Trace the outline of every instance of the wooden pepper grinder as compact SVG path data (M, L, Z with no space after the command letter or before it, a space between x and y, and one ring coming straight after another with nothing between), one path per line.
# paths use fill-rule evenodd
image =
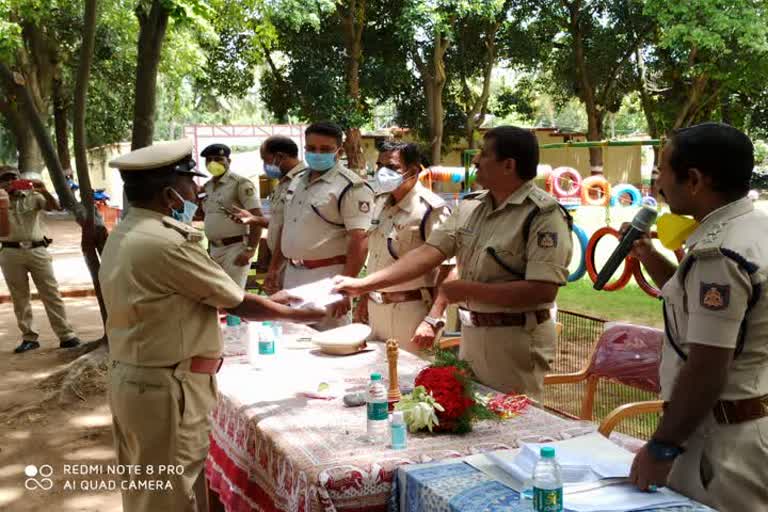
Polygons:
M393 408L394 404L400 401L401 395L399 384L397 367L398 363L398 359L399 345L396 339L389 339L386 343L386 348L388 364L389 380L388 401L390 410Z

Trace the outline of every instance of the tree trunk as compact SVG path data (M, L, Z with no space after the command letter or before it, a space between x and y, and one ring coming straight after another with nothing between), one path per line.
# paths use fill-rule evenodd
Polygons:
M430 136L431 157L433 165L439 165L442 160L442 148L444 129L444 116L443 93L447 79L444 57L450 43L445 33L437 32L435 35L434 48L432 59L432 81L431 86L432 90L430 95L432 104L430 124L431 131Z
M595 97L595 91L589 73L584 50L582 33L579 19L581 14L580 10L581 2L575 2L568 5L570 16L569 28L573 41L573 48L577 78L580 84L580 96L585 105L588 121L588 129L587 138L591 141L598 141L602 139L602 114L599 109ZM602 148L589 148L591 174L603 174L603 161Z
M486 53L485 67L484 68L482 89L481 93L471 106L470 110L467 112L466 129L466 136L469 149L476 149L475 131L477 126L481 126L485 119L489 97L493 70L496 62L496 36L501 24L500 20L489 25L485 43ZM466 81L466 76L463 83L468 97L470 96L469 86Z
M56 152L52 143L48 130L36 109L32 96L27 88L24 76L19 73L12 72L4 63L0 61L0 79L11 96L15 98L20 107L20 112L29 122L42 155L60 202L63 207L73 213L81 226L85 219L85 209L76 201L72 192L69 188Z
M135 97L131 149L135 150L152 145L154 130L154 120L156 104L157 77L162 47L169 20L169 12L162 0L153 0L148 13L143 8L137 8L136 13L140 27L138 42L137 66L135 88Z
M69 148L69 128L68 124L69 110L69 101L66 96L66 92L63 89L63 84L60 77L54 80L53 85L53 98L54 120L57 152L59 160L66 171L71 168L71 158Z
M344 28L345 44L347 52L346 73L348 96L352 100L354 113L358 114L362 111L360 85L360 66L362 58L362 37L366 19L365 14L366 4L365 0L349 0L348 11L342 18L342 24ZM344 146L349 168L358 171L365 168L365 162L361 146L361 139L359 126L347 126L346 138ZM354 116L355 121L359 116Z
M97 13L97 0L86 0L85 4L83 30L83 38L75 88L73 125L75 156L78 179L81 189L81 199L85 212L85 218L82 227L81 247L94 285L103 323L106 324L107 314L100 288L99 275L100 264L99 255L103 248L106 241L106 228L100 221L97 225L92 185L90 179L87 157L86 112L87 95L94 48Z

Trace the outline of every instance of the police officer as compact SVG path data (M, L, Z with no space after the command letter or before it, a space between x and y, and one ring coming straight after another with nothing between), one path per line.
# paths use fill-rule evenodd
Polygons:
M201 153L206 162L206 168L213 177L204 186L205 198L203 204L205 234L209 241L211 257L223 268L232 279L244 288L250 268L250 261L256 253L261 235L261 227L257 225L247 226L233 221L230 216L234 206L247 210L255 215L261 216L261 205L256 186L250 180L231 171L230 148L222 144L213 144L206 147Z
M495 128L486 133L482 151L475 159L477 181L488 190L465 197L445 223L434 230L425 244L402 257L394 264L361 280L338 278L338 289L353 295L380 289L410 280L432 269L446 259L456 256L459 279L443 283L441 289L449 301L460 305L459 314L462 325L461 357L469 362L479 381L500 391L525 393L537 399L541 396L544 378L554 357L556 336L555 325L550 313L559 287L566 283L572 243L567 215L552 197L534 185L538 162L538 144L531 131L509 126Z
M686 241L687 255L678 268L659 254L647 239L637 241L632 251L662 289L666 333L660 375L665 411L656 432L634 460L631 478L641 489L667 485L691 498L722 511L768 510L768 490L766 483L768 452L768 308L766 280L768 264L768 217L747 198L754 162L753 147L748 137L731 126L717 123L707 123L676 131L663 150L657 186L673 214L690 215L700 224Z
M0 186L11 196L8 214L9 234L0 237L0 266L11 295L18 326L22 334L21 344L13 351L19 353L39 348L38 333L33 327L33 321L28 274L32 277L52 328L60 341L59 348L73 348L80 344L68 319L53 270L51 257L46 248L51 241L45 237L41 218L43 210L59 210L58 202L47 190L44 184L38 180L19 181L20 173L16 168L6 166L0 169Z
M140 465L145 476L150 467L156 476L160 465L178 465L184 469L178 477L169 477L174 490L162 492L123 492L123 507L126 512L206 510L203 468L208 446L208 415L216 401L216 374L221 364L222 340L219 327L217 307L250 320L283 319L295 321L313 321L323 317L323 311L294 309L255 295L246 294L208 255L201 245L202 233L189 225L196 210L196 186L192 177L202 175L194 171L191 140L139 149L112 161L109 165L120 170L131 207L129 214L112 232L105 246L100 273L101 286L108 315L107 330L110 342L110 399L118 464Z
M424 244L432 232L446 220L450 211L444 200L423 186L418 179L421 168L421 155L416 144L384 143L380 149L377 164L379 168L376 174L377 190L382 193L376 198L372 226L369 236L368 272L373 273L390 265L412 250ZM359 320L369 322L372 329L371 338L380 340L397 339L401 347L412 352L431 347L438 332L444 324L443 315L447 304L444 300L436 301L438 278L439 270L446 267L440 266L404 283L376 290L361 298L357 313Z
M267 243L272 255L268 272L264 283L266 291L273 293L282 288L282 284L285 267L285 261L281 253L280 242L284 218L284 213L287 190L293 178L306 168L305 163L298 159L299 154L298 147L294 141L288 137L276 135L266 139L261 147L261 154L267 176L279 180L270 198L270 215L267 239Z
M373 192L363 179L341 165L338 161L342 146L343 133L339 127L331 123L314 123L305 130L305 157L308 168L299 174L291 181L286 194L285 212L280 244L280 254L289 261L285 272L284 285L287 289L337 275L357 276L366 260L368 245L368 237L373 205ZM351 305L348 298L332 307L332 316L314 327L321 329L326 329L350 323L351 318L348 313Z

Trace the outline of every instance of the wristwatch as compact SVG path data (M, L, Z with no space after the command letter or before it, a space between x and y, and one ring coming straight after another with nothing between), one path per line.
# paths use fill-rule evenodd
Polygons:
M673 460L686 451L682 447L653 439L651 439L647 445L648 451L653 458L659 461L669 461Z
M429 324L434 329L435 333L445 325L445 321L444 317L437 317L427 316L422 320Z

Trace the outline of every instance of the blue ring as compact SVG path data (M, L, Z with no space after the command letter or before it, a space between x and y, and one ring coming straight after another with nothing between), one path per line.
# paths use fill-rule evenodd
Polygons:
M576 233L581 249L581 257L579 266L573 273L568 276L567 281L572 282L580 280L586 274L586 251L588 243L588 238L584 230L575 224L572 227L574 233Z
M613 188L610 203L611 206L623 206L619 200L620 196L628 193L632 199L630 206L636 207L641 205L642 197L640 190L636 187L630 184L622 184Z

